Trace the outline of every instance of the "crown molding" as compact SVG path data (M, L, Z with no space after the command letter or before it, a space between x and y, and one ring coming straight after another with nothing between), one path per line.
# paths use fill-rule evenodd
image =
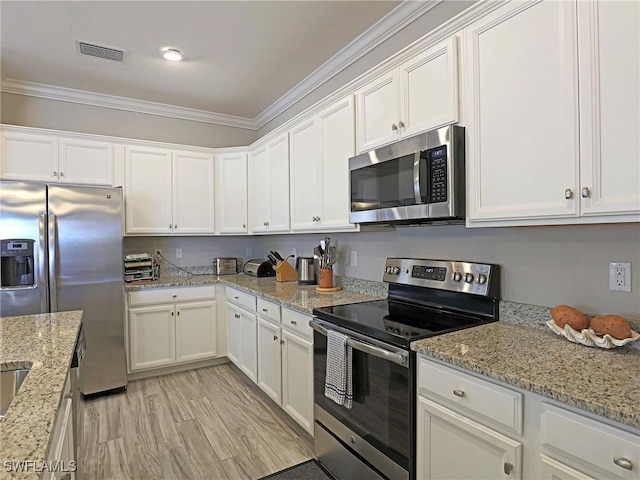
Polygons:
M335 55L320 66L304 79L268 107L254 119L259 129L292 106L321 85L345 69L392 36L400 30L443 1L444 0L427 0L423 1L404 1L380 20L373 25Z
M146 114L163 116L200 122L216 124L247 129L256 130L255 121L251 119L189 108L147 101L68 88L10 79L3 76L0 90L3 92L82 104L128 111Z
M115 109L222 125L253 130L257 130L275 118L317 88L423 14L444 0L427 0L425 1L405 1L368 29L353 41L263 111L254 119L223 114L202 110L123 97L12 79L1 76L0 91L9 93Z

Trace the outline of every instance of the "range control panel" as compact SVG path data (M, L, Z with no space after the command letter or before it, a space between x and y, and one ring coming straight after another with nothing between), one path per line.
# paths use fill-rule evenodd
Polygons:
M476 263L464 261L454 261L419 259L397 258L387 258L384 270L383 278L384 282L427 287L486 296L492 291L491 286L493 277L499 275L499 269L498 265Z

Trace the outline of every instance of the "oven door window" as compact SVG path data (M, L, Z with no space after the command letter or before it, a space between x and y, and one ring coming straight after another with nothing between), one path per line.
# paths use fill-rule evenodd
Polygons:
M405 156L384 162L371 165L354 170L350 172L351 190L351 212L354 212L417 205L414 187L414 162L415 154ZM424 162L420 162L421 169L425 167Z
M315 403L387 456L406 469L409 467L410 417L410 370L394 363L353 349L353 387L354 399L351 410L339 405L324 396L324 387L326 371L327 337L314 331L314 397Z

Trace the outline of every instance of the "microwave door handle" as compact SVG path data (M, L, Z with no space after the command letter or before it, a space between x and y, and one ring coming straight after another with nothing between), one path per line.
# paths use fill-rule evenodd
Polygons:
M420 187L420 159L421 151L416 151L414 158L414 195L416 204L420 204L424 202L422 202L422 197Z

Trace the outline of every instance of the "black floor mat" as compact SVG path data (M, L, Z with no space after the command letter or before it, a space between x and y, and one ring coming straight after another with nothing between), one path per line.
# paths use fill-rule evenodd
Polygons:
M325 471L315 459L310 460L305 462L288 468L265 477L259 480L335 480L332 476Z

